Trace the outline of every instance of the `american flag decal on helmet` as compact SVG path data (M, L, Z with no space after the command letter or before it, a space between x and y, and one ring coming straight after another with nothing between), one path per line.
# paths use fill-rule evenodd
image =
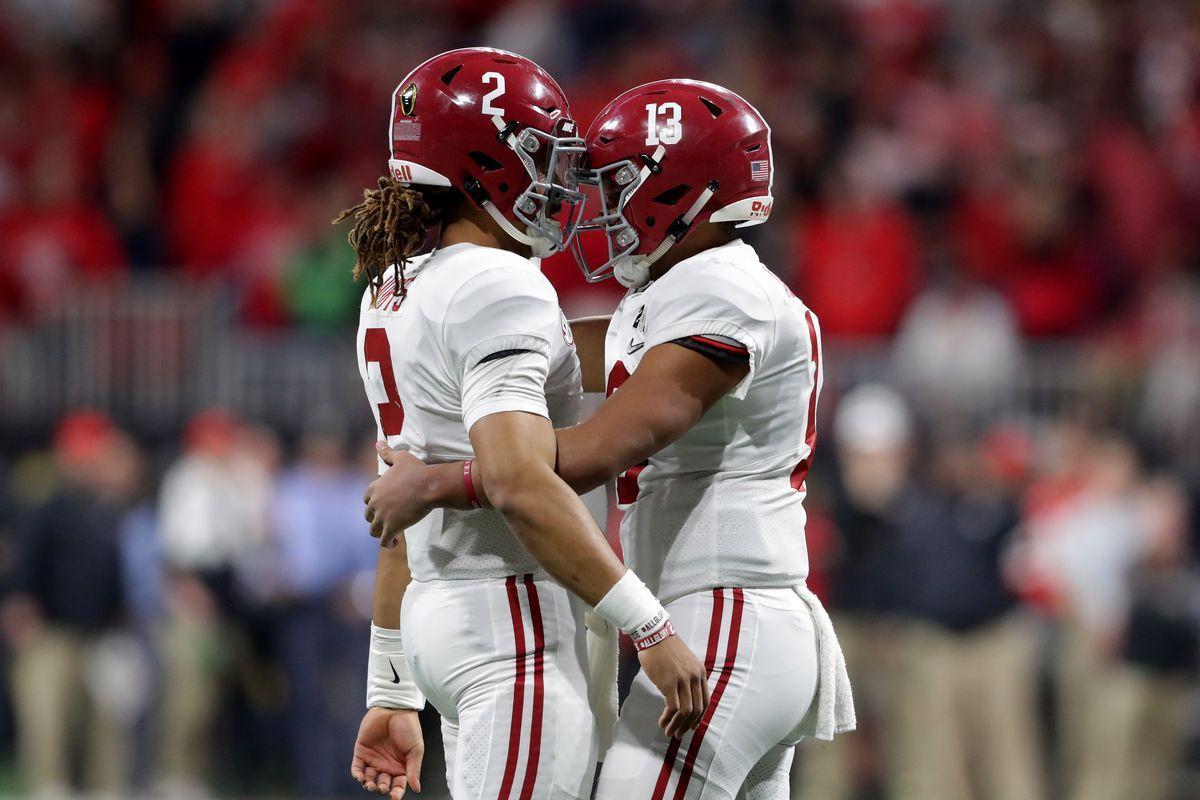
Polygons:
M751 181L767 181L769 178L769 160L756 160L750 162Z

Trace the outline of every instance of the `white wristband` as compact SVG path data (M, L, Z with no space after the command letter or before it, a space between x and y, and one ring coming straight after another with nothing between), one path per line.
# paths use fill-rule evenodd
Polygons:
M378 627L372 623L368 670L367 695L367 707L421 710L425 704L425 698L415 684L404 656L400 631Z
M662 605L632 570L628 570L595 607L595 611L608 622L634 639L635 644L649 641L646 647L661 641L675 632L669 621L669 615Z

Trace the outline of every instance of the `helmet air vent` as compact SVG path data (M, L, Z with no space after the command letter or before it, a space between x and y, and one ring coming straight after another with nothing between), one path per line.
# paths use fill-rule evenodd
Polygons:
M462 69L464 65L460 64L445 72L439 79L447 86L449 86L457 75Z
M653 200L653 202L664 205L675 205L690 191L692 187L686 184L679 184L658 194Z
M713 102L704 97L700 97L699 99L705 106L713 116L713 118L717 118L723 113L723 109Z
M468 156L485 172L491 172L503 169L503 164L487 154L480 151L469 151Z

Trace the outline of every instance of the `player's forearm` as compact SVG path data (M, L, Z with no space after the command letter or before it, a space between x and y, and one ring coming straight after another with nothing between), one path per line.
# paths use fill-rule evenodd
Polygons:
M426 509L441 508L467 510L473 508L470 497L467 492L464 477L464 462L451 462L426 466L421 471L415 491L422 500ZM483 507L491 507L481 481L475 480L476 501Z
M404 537L398 536L394 547L389 548L383 547L379 549L374 587L372 619L375 625L383 628L400 629L401 608L405 591L411 580Z
M558 476L577 494L583 494L602 485L632 465L638 463L656 450L654 437L646 435L630 436L630 431L622 431L619 439L592 430L576 427L556 430L559 452ZM427 511L437 508L467 510L474 507L464 477L464 461L426 466L420 471L414 491ZM488 479L483 478L487 463L481 458L476 461L471 480L474 491L474 500L478 507L493 508Z
M602 393L606 391L605 358L604 345L611 316L595 316L571 320L570 325L580 363L583 381L583 390L587 392Z
M674 345L652 347L633 376L586 421L577 427L557 430L557 473L576 493L587 493L681 438L706 412L745 375L746 367L720 367L701 355ZM437 465L423 471L420 493L428 507L470 508L460 464ZM488 461L477 447L480 458L473 487L480 505L486 506L492 490L488 480L481 478Z
M706 409L702 403L672 390L672 386L664 382L656 386L646 381L640 381L631 388L629 383L601 406L593 417L576 427L557 431L558 455L558 472L569 486L581 495L615 478L628 468L641 463L679 438L697 422Z
M568 589L592 605L599 602L626 572L608 544L581 500L554 472L555 444L554 431L546 418L528 413L516 412L495 414L479 420L469 432L477 456L479 483L485 486L492 506L503 515L522 544L547 571Z
M626 569L610 548L580 499L551 469L551 460L537 458L536 445L545 443L530 441L525 456L508 461L498 460L499 466L484 472L492 487L492 500L524 546L560 584L595 608L596 613L610 624L633 637L635 647L640 651L649 648L675 635L669 615L655 596L631 570ZM545 432L552 439L552 432L547 425Z
M684 409L656 408L650 407L637 418L621 419L621 412L600 414L579 426L557 430L558 461L557 474L576 494L583 494L605 484L629 467L639 463L677 438L695 422L696 415ZM445 508L466 510L472 508L463 471L463 461L429 466L422 470L415 491L422 499L426 509ZM484 476L486 462L481 457L476 464L473 477L474 498L479 507L492 508L491 490Z
M627 571L611 549L578 496L552 470L553 446L548 442L528 443L525 448L514 447L512 438L495 439L483 433L472 432L479 437L475 447L481 454L473 474L475 492L479 505L497 508L505 517L520 541L546 570L569 590L594 605L607 596ZM463 473L463 461L420 468L417 492L428 508L469 508ZM539 445L546 445L544 454L538 454Z
M599 530L580 498L545 465L516 481L498 480L484 469L484 482L491 486L491 503L505 518L520 541L546 571L568 589L593 606L609 592L626 571Z
M624 470L643 461L663 447L651 429L637 421L615 426L594 418L581 426L557 431L559 452L558 471L564 482L579 494L584 494L619 476Z
M403 636L399 633L401 626L401 611L404 595L411 580L404 537L400 535L396 538L394 547L381 547L379 550L373 600L371 638L368 659L366 698L368 708L380 708L418 711L425 706L425 700L410 672L403 651Z
M745 376L746 367L720 367L704 356L673 344L655 346L647 353L637 371L581 425L557 432L559 474L577 492L584 493L602 484L675 442L694 426L712 406Z

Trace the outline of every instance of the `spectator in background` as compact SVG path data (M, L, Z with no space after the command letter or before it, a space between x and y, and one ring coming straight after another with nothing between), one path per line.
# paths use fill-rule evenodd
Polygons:
M133 732L131 788L138 794L147 788L154 769L153 757L156 749L155 713L163 684L162 666L156 647L156 632L160 629L165 615L164 578L155 491L151 476L143 468L139 473L120 527L119 546L126 620L130 635L131 653L137 653L141 673L137 679L138 696L126 711Z
M799 263L792 287L820 317L825 335L860 337L885 335L894 332L920 280L920 263L915 231L903 208L871 180L876 177L854 168L849 157L827 177L823 201L806 210L796 231Z
M938 280L918 296L908 309L894 343L892 367L898 381L929 415L935 416L940 412L958 413L998 406L1016 384L1020 362L1019 332L1014 318L1000 294L947 267L937 271Z
M1160 476L1144 482L1138 490L1137 507L1151 544L1133 577L1131 606L1119 663L1115 664L1112 691L1095 701L1106 706L1115 724L1107 732L1105 753L1099 761L1108 768L1107 779L1088 800L1169 800L1177 796L1189 729L1200 648L1200 576L1189 562L1188 502L1177 479Z
M243 642L237 624L247 616L245 588L240 575L266 539L267 512L277 453L261 442L261 434L242 428L229 414L216 410L199 413L189 424L184 454L165 474L160 497L160 531L167 578L165 591L167 612L158 641L164 670L160 775L163 790L173 794L202 793L214 742L214 729L224 677L237 662Z
M376 466L373 457L367 471L346 458L343 436L333 430L312 429L302 438L299 461L281 474L273 500L273 551L276 556L274 588L280 605L277 648L289 681L287 728L290 739L292 789L307 797L327 797L360 790L345 779L344 742L353 740L360 720L363 701L361 679L367 667L367 652L361 645L368 632L369 610L355 604L354 586L370 588L379 545L368 534L362 511L362 493Z
M257 131L260 124L252 100L239 95L228 83L212 83L201 92L189 116L189 131L173 161L166 189L169 257L197 277L229 274L262 212L269 208L261 202L263 170L259 169Z
M109 280L126 271L125 255L116 231L103 213L85 196L78 153L64 135L38 143L26 177L25 201L6 214L0 213L0 240L5 244L0 250L0 318L8 311L32 320L39 318L62 302L62 287L86 279L92 281Z
M1137 316L1137 345L1132 354L1135 365L1145 365L1145 377L1138 411L1139 427L1160 457L1176 466L1179 473L1194 486L1200 486L1200 449L1194 445L1200 438L1200 358L1195 357L1200 339L1200 274L1187 275L1180 269L1162 277L1142 299Z
M889 617L894 613L899 582L908 578L897 570L896 553L899 520L911 482L910 470L914 432L912 416L903 398L896 391L879 384L864 384L848 392L837 406L833 430L839 473L832 510L836 556L830 571L831 596L829 603L855 691L859 728L854 737L839 737L830 743L810 742L800 749L800 764L796 771L796 796L810 800L844 800L857 796L867 785L880 783L881 777L863 769L863 764L886 765L891 755L880 722L888 716L893 654Z
M300 227L300 240L277 288L283 298L284 307L291 319L304 326L322 330L340 330L356 318L363 287L350 279L353 268L353 252L347 247L344 233L328 224L341 208L348 193L341 192L342 183L329 180L319 195L301 203L301 213L305 221Z
M131 715L136 714L137 664L123 630L122 576L118 552L118 535L125 507L136 487L137 459L129 440L100 413L80 412L63 420L54 443L60 485L50 500L36 510L17 542L10 595L4 601L1 620L14 653L11 674L19 737L19 765L28 790L35 796L52 797L67 795L79 765L72 755L82 746L82 783L90 790L119 795L127 788Z
M902 577L900 604L904 619L899 634L890 735L895 736L893 798L899 800L953 799L1034 800L1043 797L1041 753L1036 722L1036 632L1002 578L1002 557L1017 520L1015 489L995 463L988 460L979 440L941 428L935 431L926 465L910 492L898 523L897 570Z
M1085 332L1102 304L1107 284L1119 279L1107 273L1117 270L1097 257L1085 219L1086 209L1069 156L1070 134L1059 108L1029 102L1014 109L1008 121L1006 153L966 170L964 185L954 209L951 242L956 260L960 261L963 272L1000 290L1023 333L1036 336L1058 336Z
M1058 434L1071 442L1065 471L1034 485L1027 500L1019 560L1023 588L1059 618L1061 639L1056 674L1064 796L1080 800L1099 800L1149 797L1169 788L1126 770L1144 758L1146 741L1134 744L1139 714L1157 696L1178 699L1170 690L1170 671L1187 668L1190 658L1184 653L1173 654L1184 661L1166 665L1166 681L1138 681L1139 670L1121 662L1133 602L1133 575L1139 564L1147 563L1146 580L1178 573L1184 524L1182 502L1173 484L1142 487L1137 454L1131 443L1119 436L1087 434L1069 430ZM1156 722L1163 746L1177 747L1170 714ZM1156 658L1140 637L1130 655L1141 660ZM1146 584L1144 615L1154 609L1152 582ZM1138 621L1142 635L1154 619L1143 615ZM1166 751L1158 758L1174 758Z

